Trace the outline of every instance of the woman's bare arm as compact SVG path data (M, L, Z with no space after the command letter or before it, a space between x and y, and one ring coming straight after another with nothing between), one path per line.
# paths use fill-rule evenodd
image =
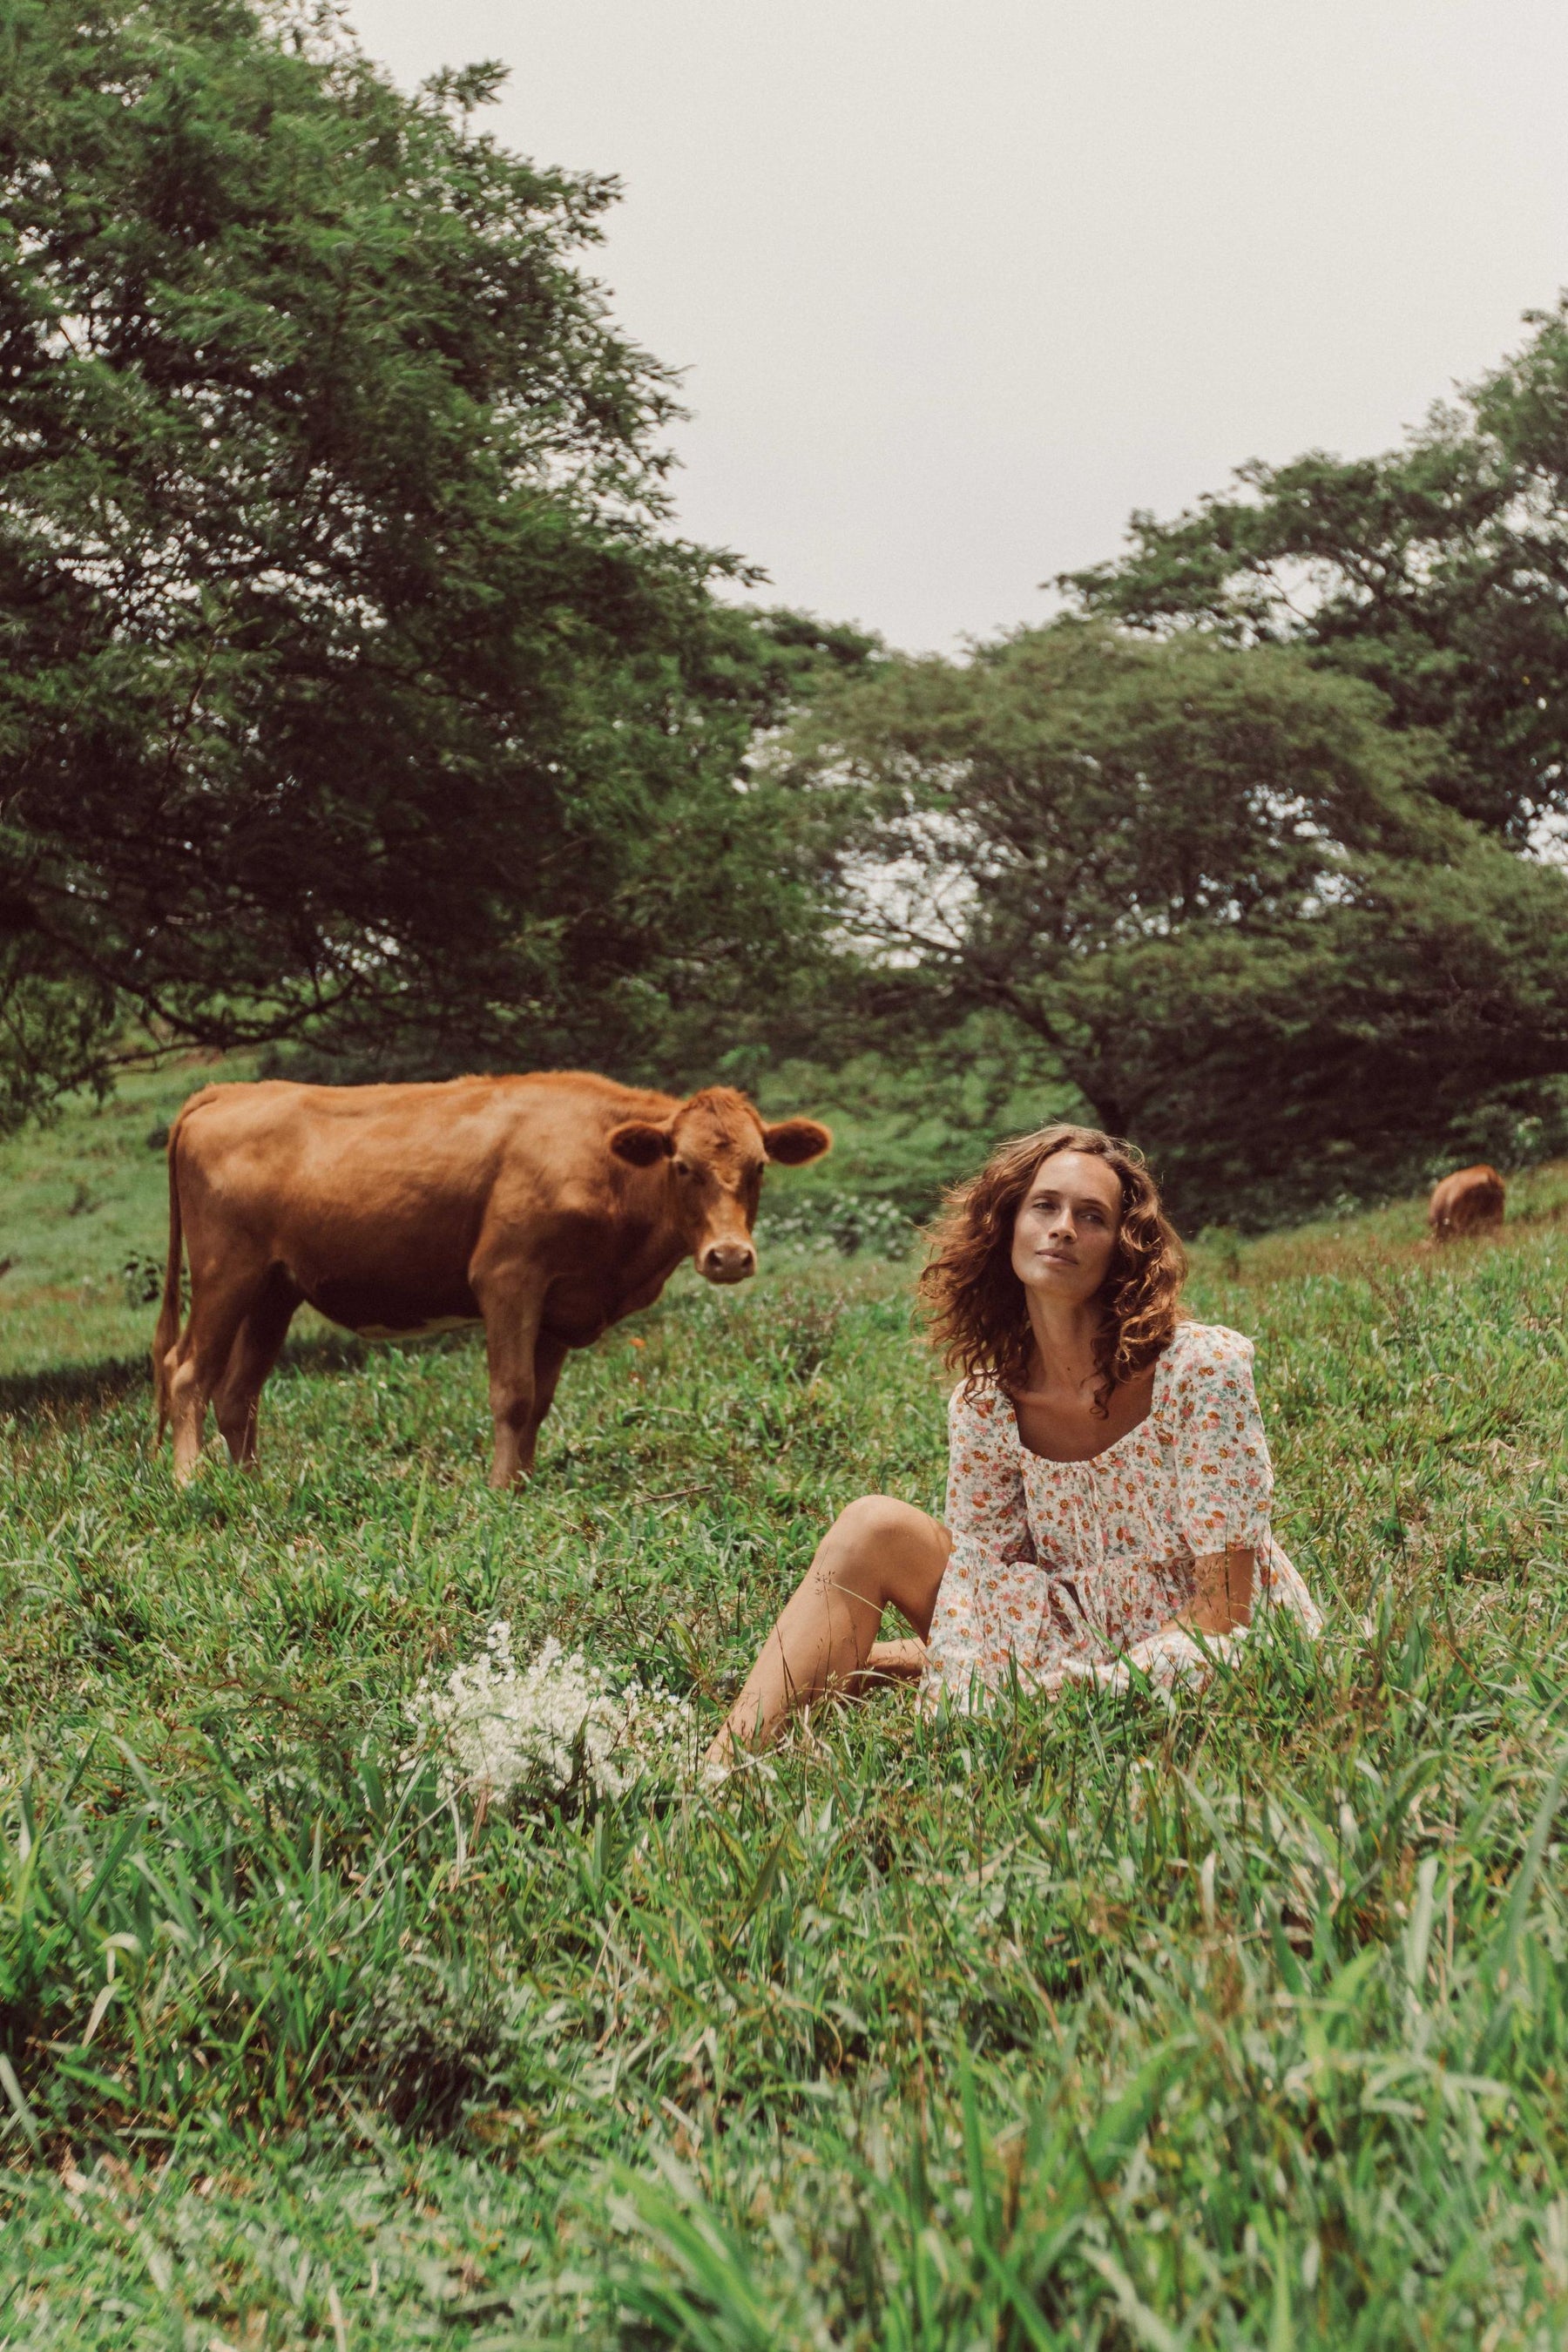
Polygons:
M1252 1612L1257 1556L1254 1549L1235 1547L1225 1551L1196 1556L1194 1562L1194 1593L1192 1601L1173 1622L1184 1629L1222 1637L1249 1623Z

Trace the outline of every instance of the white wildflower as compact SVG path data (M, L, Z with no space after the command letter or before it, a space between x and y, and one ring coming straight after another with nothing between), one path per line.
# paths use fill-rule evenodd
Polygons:
M518 1795L547 1797L561 1794L578 1779L600 1797L617 1795L678 1744L689 1746L694 1718L691 1702L664 1688L634 1682L616 1691L602 1670L550 1637L533 1658L520 1664L513 1655L510 1624L500 1620L488 1629L484 1653L438 1684L426 1675L405 1710L417 1735L443 1750L442 1792L472 1794L499 1805Z

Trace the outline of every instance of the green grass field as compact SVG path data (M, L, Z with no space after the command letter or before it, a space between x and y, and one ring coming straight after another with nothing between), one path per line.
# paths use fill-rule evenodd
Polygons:
M420 1677L475 1654L493 1618L694 1694L707 1721L837 1506L873 1487L935 1504L943 1471L942 1383L911 1333L907 1268L778 1258L738 1295L678 1278L661 1306L570 1364L528 1492L488 1494L482 1354L469 1339L374 1350L309 1327L266 1394L259 1477L212 1464L184 1496L151 1448L144 1352L154 1309L128 1302L121 1264L163 1248L163 1169L145 1138L187 1089L170 1073L3 1151L4 1710L0 1761L0 2344L47 2347L619 2345L742 2347L1561 2346L1568 2337L1568 1594L1563 1587L1568 1169L1517 1181L1506 1242L1424 1254L1415 1207L1198 1253L1191 1307L1253 1334L1279 1475L1279 1530L1329 1612L1321 1649L1260 1639L1241 1673L1203 1698L1085 1694L929 1725L899 1696L837 1710L712 1798L676 1765L616 1800L484 1817L440 1801L430 1759L407 1759L404 1703Z

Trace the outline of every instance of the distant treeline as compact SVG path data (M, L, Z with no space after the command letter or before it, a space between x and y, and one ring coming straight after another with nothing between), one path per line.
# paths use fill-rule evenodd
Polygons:
M1015 1116L1021 1087L1142 1140L1190 1218L1239 1223L1410 1181L1457 1155L1518 1160L1568 1143L1568 887L1554 858L1568 816L1568 310L1534 317L1522 352L1385 458L1244 467L1232 490L1168 524L1137 515L1125 559L1063 580L1072 611L956 661L903 659L860 632L723 600L741 562L673 537L664 481L672 377L619 334L584 264L615 184L520 161L479 127L500 70L480 64L401 94L327 14L235 0L14 0L0 121L0 1113L15 1124L153 1039L268 1045L285 1066L342 1076L584 1062L666 1084L724 1076L763 1087L784 1061L898 1071L903 1105L976 1093Z

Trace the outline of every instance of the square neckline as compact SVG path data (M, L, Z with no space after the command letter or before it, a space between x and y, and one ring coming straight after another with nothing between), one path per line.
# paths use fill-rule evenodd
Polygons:
M1089 1456L1058 1457L1042 1454L1027 1444L1018 1425L1016 1402L1009 1393L1008 1409L1016 1444L1022 1455L1053 1468L1087 1467L1100 1463L1139 1434L1154 1417L1165 1368L1183 1331L1195 1327L1184 1322L1179 1323L1155 1361L1148 1410L1127 1430Z

